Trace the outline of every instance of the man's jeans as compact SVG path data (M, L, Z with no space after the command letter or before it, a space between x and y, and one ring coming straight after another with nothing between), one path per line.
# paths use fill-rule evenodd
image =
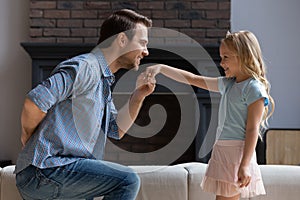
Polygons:
M16 179L17 186L23 198L27 200L32 199L40 199L44 200L49 199L93 199L93 197L97 197L104 196L104 200L134 200L138 192L140 184L140 180L137 174L131 169L127 167L113 163L104 161L96 160L83 159L65 166L43 169L37 168L31 165L17 174Z

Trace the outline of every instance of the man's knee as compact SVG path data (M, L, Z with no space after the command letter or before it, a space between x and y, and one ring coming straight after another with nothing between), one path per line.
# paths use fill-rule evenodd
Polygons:
M124 183L128 186L132 187L134 189L138 190L140 186L140 178L138 174L134 172L130 172L126 178L125 181L127 183Z

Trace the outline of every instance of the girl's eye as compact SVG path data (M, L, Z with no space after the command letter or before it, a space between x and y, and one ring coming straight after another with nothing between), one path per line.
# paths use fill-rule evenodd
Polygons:
M222 61L223 60L228 59L228 56L221 56Z

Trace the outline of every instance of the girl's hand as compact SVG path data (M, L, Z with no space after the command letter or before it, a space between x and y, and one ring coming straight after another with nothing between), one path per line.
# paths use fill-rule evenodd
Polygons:
M155 88L156 82L155 76L159 73L161 68L161 64L158 64L154 65L147 67L145 71L139 75L136 84L136 91L139 91L140 95L145 97L149 95L153 92Z
M240 188L245 187L247 187L250 183L251 179L250 170L249 172L249 167L247 166L240 166L238 172L238 183Z
M154 65L147 67L145 72L144 72L146 75L150 80L155 78L155 76L159 73L160 73L162 65L163 64L157 64L155 65Z

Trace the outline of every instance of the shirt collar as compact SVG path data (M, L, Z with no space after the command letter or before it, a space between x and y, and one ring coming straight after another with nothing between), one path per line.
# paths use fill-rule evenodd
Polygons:
M110 86L111 85L114 83L115 79L115 77L111 71L103 54L99 47L97 47L93 49L92 52L94 54L98 61L103 78L107 80Z

